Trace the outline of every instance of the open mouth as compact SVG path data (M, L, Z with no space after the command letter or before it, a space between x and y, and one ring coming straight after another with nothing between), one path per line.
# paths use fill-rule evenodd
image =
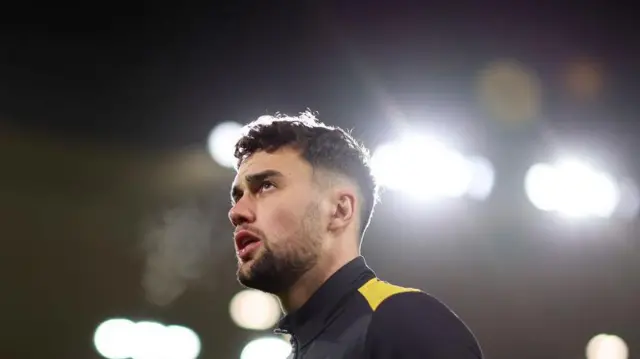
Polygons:
M236 242L237 244L237 248L239 252L244 250L246 248L252 244L260 242L261 241L257 238L251 235L246 234L248 235L243 235L239 238L238 238Z
M238 257L243 261L247 261L251 259L255 250L259 248L262 242L258 237L247 231L241 231L236 234L235 238L237 253Z

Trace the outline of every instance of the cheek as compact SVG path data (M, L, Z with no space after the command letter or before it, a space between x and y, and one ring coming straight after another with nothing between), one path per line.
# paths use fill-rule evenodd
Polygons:
M263 218L264 222L263 227L270 240L275 242L283 240L287 240L299 231L301 220L304 214L304 208L297 203L281 203L271 206L265 208L265 215Z
M279 238L285 240L290 238L294 233L298 231L300 224L300 215L290 209L284 209L284 208L274 212L272 219L272 226L274 233Z

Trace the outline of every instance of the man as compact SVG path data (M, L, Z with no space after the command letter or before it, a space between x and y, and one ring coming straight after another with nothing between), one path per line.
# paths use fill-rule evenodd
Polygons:
M482 358L481 351L473 335L456 315L436 299L421 291L397 286L379 280L360 256L361 240L370 220L377 197L377 189L368 164L368 151L351 136L341 129L327 126L316 120L312 113L307 112L298 117L263 117L248 125L244 135L236 144L235 155L238 160L237 173L232 189L232 208L228 216L235 229L235 244L239 265L237 275L241 285L277 295L286 315L279 324L278 332L290 334L293 350L289 358L303 359L401 359L405 358L444 359Z

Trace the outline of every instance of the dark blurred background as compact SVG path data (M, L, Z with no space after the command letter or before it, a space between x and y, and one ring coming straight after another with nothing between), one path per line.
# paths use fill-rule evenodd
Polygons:
M242 124L266 114L316 111L323 122L348 128L372 150L407 131L437 133L465 153L481 156L492 165L493 187L482 199L465 197L428 202L411 199L421 188L400 172L400 191L385 191L363 245L364 256L380 277L401 285L421 288L446 302L475 331L487 358L585 358L587 342L600 333L624 339L631 359L640 351L640 248L634 190L621 191L617 202L627 207L578 220L538 209L525 189L525 177L533 164L576 155L632 188L640 178L637 154L640 43L633 10L612 2L400 1L232 1L208 6L95 3L7 8L1 13L0 50L0 278L1 357L5 358L101 358L94 336L99 324L114 317L188 327L200 338L199 358L238 358L248 341L271 333L266 324L261 330L242 329L230 315L230 299L241 290L235 279L236 263L226 214L229 208L228 189L235 171L216 162L210 135L217 124L230 121ZM602 355L591 359L626 359L619 339L600 337ZM599 197L600 187L583 186L584 176L571 177L580 199ZM426 164L418 154L409 159L430 177L449 172ZM161 337L130 335L138 345L160 346ZM157 359L154 353L138 348L134 359ZM177 353L172 359L192 359Z

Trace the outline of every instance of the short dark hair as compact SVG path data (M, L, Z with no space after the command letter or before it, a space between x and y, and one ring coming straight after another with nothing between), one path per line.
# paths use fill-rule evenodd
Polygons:
M245 126L242 136L235 145L235 156L238 160L236 170L245 159L257 152L262 151L270 153L284 147L290 147L300 151L301 156L315 169L322 169L343 175L356 182L358 186L363 199L360 211L360 223L359 234L361 239L369 224L376 204L378 200L378 188L370 168L370 154L366 147L358 141L348 132L338 127L329 126L319 121L314 113L307 111L295 117L278 114L271 116L263 116Z

